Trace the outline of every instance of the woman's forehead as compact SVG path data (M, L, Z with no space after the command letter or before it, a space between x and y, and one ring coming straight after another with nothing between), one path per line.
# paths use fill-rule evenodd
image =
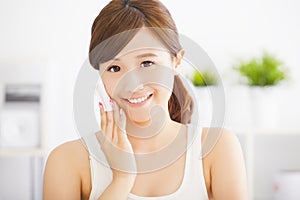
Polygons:
M129 43L116 55L116 58L123 56L127 54L134 53L134 52L139 53L145 53L142 51L168 51L167 49L161 42L149 29L149 28L144 27L140 29L139 30Z
M112 59L100 64L99 65L100 68L106 67L115 61L119 61L125 59L133 59L145 57L158 57L162 58L164 57L169 58L170 56L170 52L161 42L150 29L151 28L143 27L138 30L138 31L128 44ZM125 33L123 34L127 34L129 33Z

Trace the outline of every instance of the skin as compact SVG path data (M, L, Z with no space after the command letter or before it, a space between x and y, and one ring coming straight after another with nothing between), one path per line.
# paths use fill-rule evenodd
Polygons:
M159 86L150 84L137 91L131 91L131 97L139 97L151 93L153 94L147 104L137 108L130 107L124 99L124 93L114 93L118 81L124 74L138 67L150 67L153 63L168 66L172 69L176 70L180 63L184 55L184 50L178 52L177 57L172 57L166 52L150 49L145 50L141 49L127 54L125 53L140 46L145 47L149 47L142 41L147 41L156 47L164 48L148 31L144 29L116 56L117 60L112 60L106 63L100 64L100 72L107 91L110 96L114 101L114 111L106 112L100 107L101 122L100 126L103 134L100 140L101 145L109 163L113 163L114 156L109 155L109 144L111 143L117 146L122 150L134 153L145 153L158 150L168 144L176 137L175 133L184 125L173 121L169 118L167 118L165 127L156 135L146 140L142 140L123 133L125 129L120 129L119 125L126 127L126 131L130 131L130 125L135 125L144 126L149 124L151 117L148 113L154 105L158 105L166 112L168 112L167 105L171 92ZM216 144L203 159L203 166L205 182L208 194L210 199L219 200L242 200L247 199L247 192L246 175L243 156L239 142L235 134L225 129L221 129L221 134ZM89 154L79 139L61 145L54 149L49 156L46 165L44 177L44 189L43 200L52 199L88 199L91 189L91 178L89 160ZM129 192L142 196L159 196L169 194L174 192L180 187L184 173L185 161L185 154L184 154L171 165L160 170L145 174L130 174L113 169L113 180L99 198L107 200L114 199L126 199ZM202 136L201 140L203 144L210 128L203 128ZM135 162L134 158L126 161L134 166ZM148 55L137 58L138 55ZM145 37L149 39L140 40Z

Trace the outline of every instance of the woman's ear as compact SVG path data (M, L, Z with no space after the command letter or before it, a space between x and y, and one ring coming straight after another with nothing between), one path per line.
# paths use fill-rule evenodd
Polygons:
M182 48L181 50L177 52L175 59L175 69L177 69L180 65L183 58L185 54L185 52Z

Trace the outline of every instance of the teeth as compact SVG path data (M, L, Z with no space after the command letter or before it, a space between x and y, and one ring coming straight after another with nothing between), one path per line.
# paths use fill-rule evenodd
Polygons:
M133 99L128 99L129 102L134 104L141 103L148 99L148 98L150 95L142 97L141 98Z

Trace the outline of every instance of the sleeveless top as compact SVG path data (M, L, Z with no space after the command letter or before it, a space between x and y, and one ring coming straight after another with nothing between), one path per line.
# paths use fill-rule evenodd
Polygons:
M186 152L185 166L184 170L184 174L182 182L179 188L173 193L167 195L159 196L152 197L140 196L130 193L129 192L127 200L180 200L184 199L193 200L209 200L206 188L204 176L202 162L201 149L201 142L202 128L197 131L193 139L191 136L191 129L188 125L188 135L187 133L188 142L192 140ZM104 158L104 155L98 142L95 134L83 137L84 142L88 149L89 153L91 175L91 179L92 187L90 195L89 200L96 200L100 197L103 192L112 181L112 173L111 169L96 159L93 155L98 154L97 156Z

